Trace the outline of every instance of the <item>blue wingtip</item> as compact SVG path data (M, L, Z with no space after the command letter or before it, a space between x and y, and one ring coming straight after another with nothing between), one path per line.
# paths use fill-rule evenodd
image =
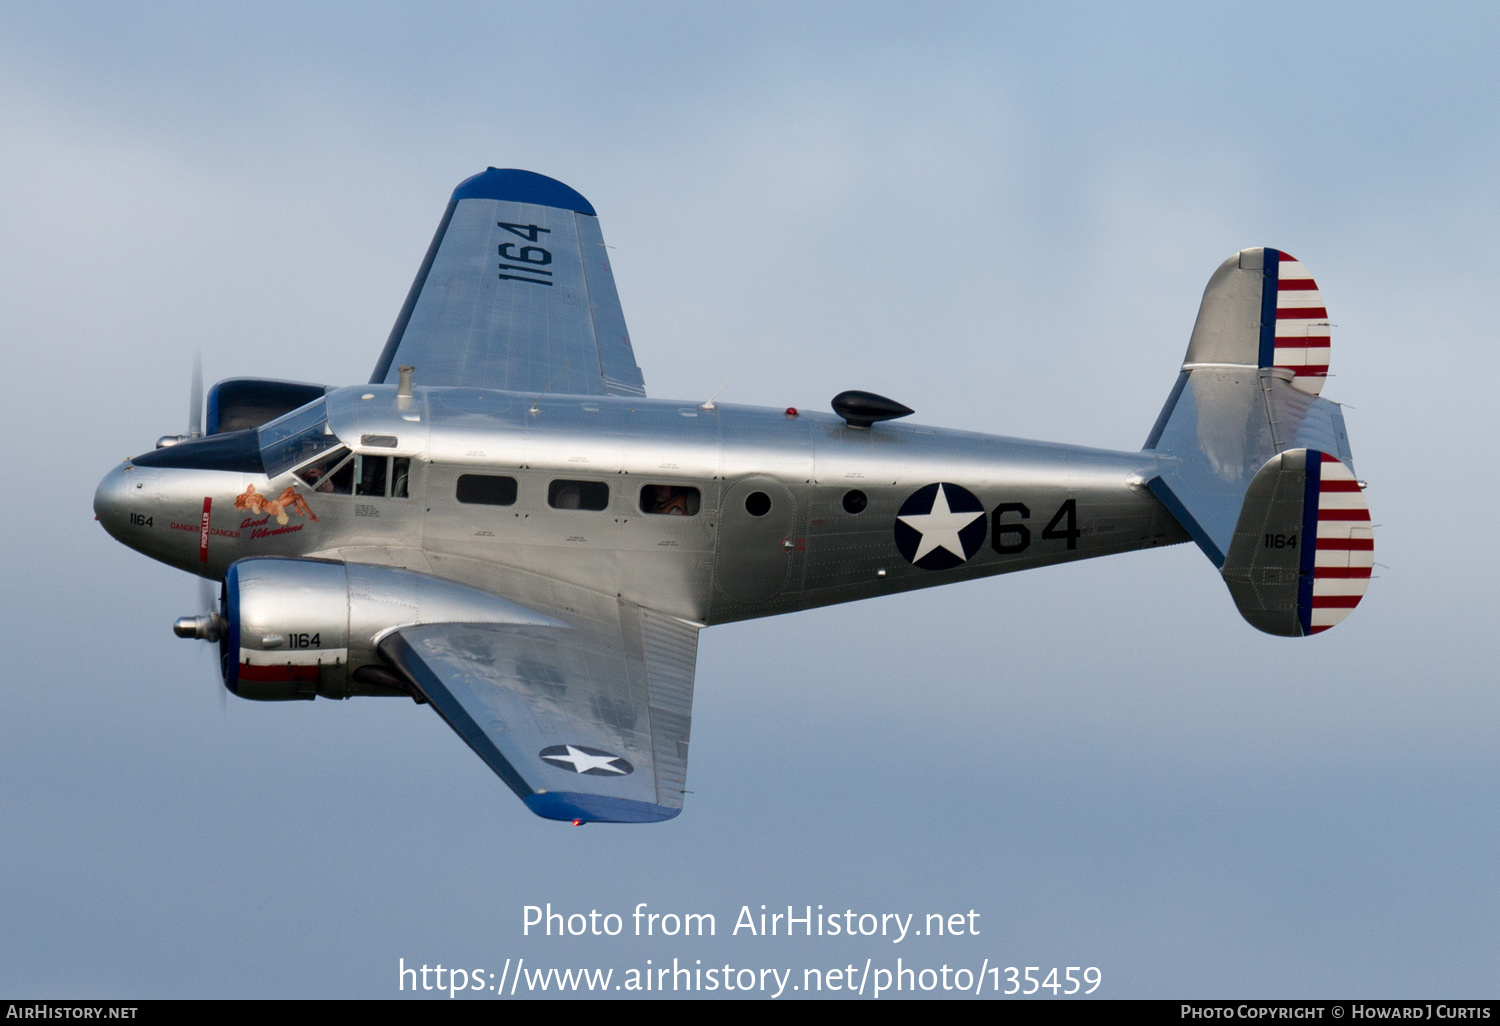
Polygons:
M537 173L516 169L498 169L492 167L459 183L452 196L452 202L468 199L491 199L547 206L597 216L595 210L586 198L566 184Z
M659 822L676 817L682 810L647 802L582 793L552 792L538 792L527 796L524 801L535 814L544 818L578 823L597 822L638 823Z

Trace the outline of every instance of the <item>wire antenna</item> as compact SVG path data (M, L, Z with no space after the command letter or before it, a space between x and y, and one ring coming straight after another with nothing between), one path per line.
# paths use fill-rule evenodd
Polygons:
M706 410L713 410L717 408L713 400L722 392L753 358L753 353L740 366L699 408Z
M545 387L537 397L528 413L534 414L538 412L538 406L540 399L544 397L550 389L558 377L565 371L572 361L571 355L560 369L554 374Z

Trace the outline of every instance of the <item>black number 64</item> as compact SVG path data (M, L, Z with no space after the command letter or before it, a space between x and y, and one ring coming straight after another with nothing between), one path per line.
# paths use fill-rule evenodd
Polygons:
M1022 520L1029 518L1030 509L1023 503L1002 503L993 510L993 526L992 547L997 553L1008 554L1023 552L1031 544L1031 531L1025 524L1016 522L1006 523L1002 522L1002 516L1009 513L1017 513Z

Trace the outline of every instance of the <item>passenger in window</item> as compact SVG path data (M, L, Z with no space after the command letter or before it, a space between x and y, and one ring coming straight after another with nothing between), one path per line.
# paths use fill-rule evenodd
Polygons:
M687 492L665 485L656 485L654 489L654 499L650 512L654 514L675 515L689 515Z
M643 513L658 515L696 516L699 512L701 504L701 495L698 488L688 486L647 484L642 487L640 494L640 508Z

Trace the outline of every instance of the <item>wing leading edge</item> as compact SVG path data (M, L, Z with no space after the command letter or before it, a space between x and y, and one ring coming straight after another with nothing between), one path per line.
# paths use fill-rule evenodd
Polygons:
M561 182L529 171L491 168L462 182L455 190L373 374L372 383L395 381L398 366L414 365L418 385L475 387L564 394L645 395L643 377L636 363L595 211L584 197Z
M415 681L438 713L535 813L546 818L579 822L655 822L677 816L683 804L698 626L602 595L586 609L576 604L565 613L569 627L449 623L403 627L382 641L381 651Z

